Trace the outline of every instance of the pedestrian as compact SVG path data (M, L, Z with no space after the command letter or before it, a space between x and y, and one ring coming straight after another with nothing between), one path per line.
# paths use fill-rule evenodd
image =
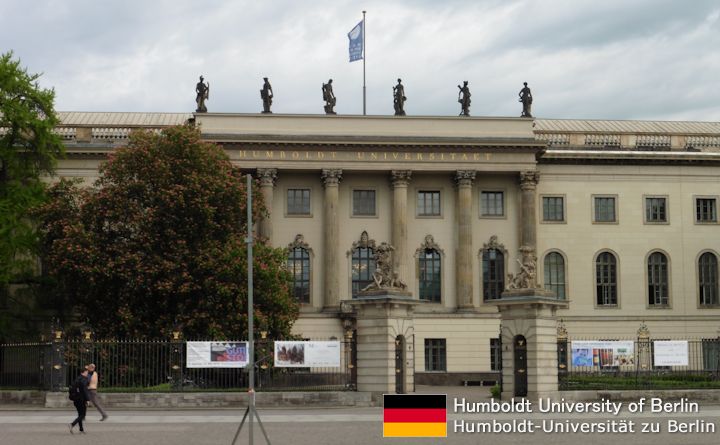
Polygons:
M86 415L87 407L87 403L90 399L90 394L88 388L89 381L88 370L84 369L70 386L69 397L72 401L77 411L77 417L69 426L69 430L71 434L75 434L73 430L76 425L79 425L79 430L81 434L85 434L83 423Z
M89 385L88 383L89 399L96 408L101 415L100 421L105 421L108 417L97 395L98 381L98 375L95 364L91 363L86 366L86 370L88 371Z

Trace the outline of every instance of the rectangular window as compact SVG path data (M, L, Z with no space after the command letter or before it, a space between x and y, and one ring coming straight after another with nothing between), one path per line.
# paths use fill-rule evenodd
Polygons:
M353 216L376 216L376 194L375 190L353 190Z
M440 191L418 191L417 200L417 216L441 216L440 197Z
M310 189L287 189L287 215L311 215L310 198Z
M490 362L492 371L500 371L502 368L502 359L501 342L499 338L490 338Z
M717 222L716 198L696 198L696 222L705 223L713 223Z
M446 371L447 368L446 363L446 339L425 339L425 371Z
M480 213L482 217L500 217L504 216L504 192L500 191L482 191L480 198Z
M645 210L646 222L651 223L663 223L667 222L667 199L663 197L647 197L645 200Z
M594 197L594 222L617 222L616 211L616 201L615 197Z
M560 222L564 221L564 197L554 197L543 197L543 221L554 222Z

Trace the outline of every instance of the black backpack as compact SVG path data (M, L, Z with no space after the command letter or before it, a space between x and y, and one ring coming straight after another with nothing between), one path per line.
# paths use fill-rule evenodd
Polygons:
M68 396L71 401L81 401L84 399L82 391L82 385L79 377L70 385L68 392L69 392Z

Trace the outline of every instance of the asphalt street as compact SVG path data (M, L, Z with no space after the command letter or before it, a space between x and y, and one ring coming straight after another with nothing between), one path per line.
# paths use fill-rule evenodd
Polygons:
M266 409L259 412L272 444L311 445L336 444L411 444L424 443L471 444L488 443L504 445L532 443L554 445L577 444L590 445L617 442L634 445L717 445L720 441L720 433L669 433L667 429L670 421L720 427L720 406L701 407L700 412L668 415L634 414L623 412L617 417L606 414L545 414L541 413L509 414L455 414L448 410L448 437L442 439L416 438L382 438L382 408L287 409ZM70 434L67 425L74 417L74 412L53 410L18 410L6 409L0 412L0 444L22 445L51 444L135 445L148 444L163 445L194 444L230 444L242 417L243 411L237 410L112 411L109 420L99 423L99 414L89 408L85 435ZM538 425L552 421L561 424L603 423L622 420L635 422L637 433L572 433L554 434L541 432L529 433L459 433L452 431L457 421L463 421L465 425L488 424L515 424L533 422ZM659 424L661 433L639 433L641 423ZM255 423L255 444L265 443L260 430ZM237 443L249 444L246 427Z

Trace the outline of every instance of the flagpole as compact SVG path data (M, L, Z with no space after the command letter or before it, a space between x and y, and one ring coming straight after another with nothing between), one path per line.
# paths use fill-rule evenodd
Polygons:
M363 13L363 115L366 116L366 11L362 11Z

